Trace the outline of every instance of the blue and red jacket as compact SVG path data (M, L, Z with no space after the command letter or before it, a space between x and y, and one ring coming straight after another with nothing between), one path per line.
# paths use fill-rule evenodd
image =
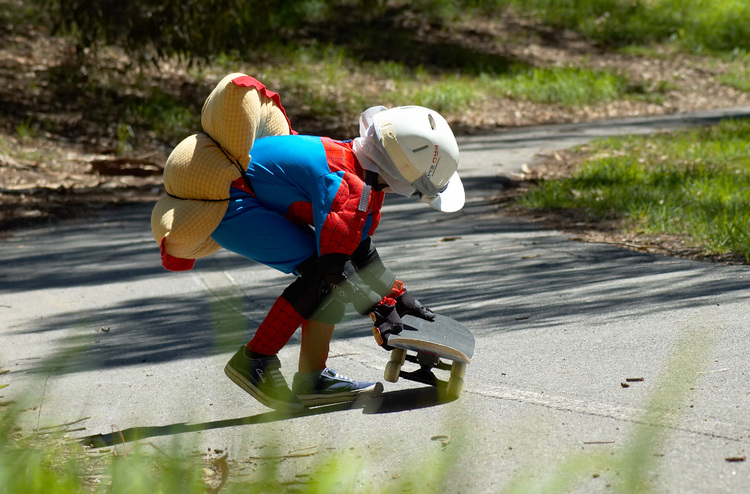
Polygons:
M373 234L379 223L385 193L365 183L363 170L352 151L352 141L339 141L324 137L294 135L264 137L255 141L251 153L251 162L248 167L247 174L252 190L242 178L233 183L232 187L251 194L266 207L280 213L294 223L314 226L319 255L335 253L351 255L362 240Z

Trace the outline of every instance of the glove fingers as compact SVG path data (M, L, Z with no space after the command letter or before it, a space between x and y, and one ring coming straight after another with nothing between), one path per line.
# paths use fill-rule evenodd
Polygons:
M399 317L399 322L392 325L391 334L396 334L394 335L400 334L403 330L403 324Z
M430 310L430 309L426 308L422 308L417 316L418 317L420 317L429 321L434 321L435 319L435 313Z
M430 310L426 308L422 307L423 308L413 308L403 311L402 316L407 315L412 315L432 322L435 318L435 314Z
M397 304L397 308L399 315L403 316L408 314L430 321L435 320L435 314L429 309L423 306L419 301L414 298L404 289L403 293L396 298Z

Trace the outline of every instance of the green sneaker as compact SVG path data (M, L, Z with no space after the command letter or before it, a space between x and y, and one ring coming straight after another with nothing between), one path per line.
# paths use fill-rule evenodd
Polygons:
M344 376L332 369L327 368L321 371L305 373L296 373L293 380L292 390L303 405L308 407L322 405L354 401L361 397L373 397L383 392L383 385L379 382L359 382Z
M254 358L249 355L246 346L242 346L235 354L226 365L224 370L226 375L236 384L256 399L265 405L276 410L292 413L303 410L303 405L290 390L280 370L281 364L277 356L266 356Z

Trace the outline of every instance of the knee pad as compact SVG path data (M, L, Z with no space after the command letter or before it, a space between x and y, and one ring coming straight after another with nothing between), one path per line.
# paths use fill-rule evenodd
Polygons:
M344 317L345 306L328 295L330 291L328 285L318 273L316 269L305 269L307 267L304 262L297 270L301 275L285 289L283 296L304 319L311 319L323 323L336 324Z

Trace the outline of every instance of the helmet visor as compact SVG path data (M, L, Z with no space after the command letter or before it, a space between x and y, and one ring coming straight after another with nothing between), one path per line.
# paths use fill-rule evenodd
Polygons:
M444 212L454 212L458 211L464 206L465 200L465 191L461 179L456 171L451 177L445 189L434 194L428 193L418 190L420 195L420 202L428 204L435 209ZM417 182L411 185L417 185Z

